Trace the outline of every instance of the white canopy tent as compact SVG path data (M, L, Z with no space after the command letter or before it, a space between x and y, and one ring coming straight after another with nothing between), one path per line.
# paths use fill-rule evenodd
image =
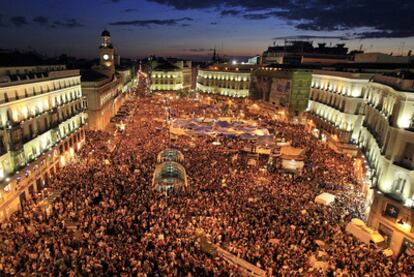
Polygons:
M336 196L332 194L324 192L324 193L321 194L315 197L315 203L316 203L327 206L328 205L330 205L335 202L335 200Z
M304 166L304 162L303 161L289 160L283 159L282 162L282 168L287 171L294 173L298 172L302 172Z

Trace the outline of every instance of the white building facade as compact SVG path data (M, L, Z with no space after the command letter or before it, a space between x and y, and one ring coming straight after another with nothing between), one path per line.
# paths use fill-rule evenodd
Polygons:
M212 66L206 69L199 70L197 80L197 90L203 93L208 93L215 94L232 97L248 97L250 88L251 74L254 68L245 68L221 66Z
M404 79L394 74L378 75L360 73L315 71L313 75L308 113L316 126L330 133L343 143L350 142L356 143L364 155L367 162L366 173L369 179L365 190L369 215L368 225L377 230L386 238L384 246L392 249L395 255L409 251L414 251L414 117L414 78Z
M54 173L69 160L80 147L84 138L83 127L86 121L83 104L79 70L66 70L65 66L44 66L0 68L0 205L0 219L5 217L25 202L32 192L39 191L47 178L46 173L50 175L51 166ZM31 178L36 178L35 182L31 183ZM3 207L8 202L14 203ZM19 171L23 171L23 177Z
M365 154L372 172L373 185L376 189L371 198L372 204L368 223L388 238L387 245L396 253L401 253L414 248L414 211L414 130L414 81L390 76L376 75L368 85L364 98L366 105L366 114L359 138L359 145Z
M330 125L335 127L334 132L342 143L348 143L352 140L356 141L358 137L364 116L364 105L363 96L367 85L372 74L364 74L343 72L331 71L313 71L308 112L312 115L316 117L314 121L320 122L321 120Z

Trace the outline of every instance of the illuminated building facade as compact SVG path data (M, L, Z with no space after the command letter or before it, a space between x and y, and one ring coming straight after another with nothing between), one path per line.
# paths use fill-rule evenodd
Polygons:
M62 65L55 65L51 66L36 66L0 68L0 220L5 218L24 204L34 193L39 192L47 184L50 177L56 174L57 170L73 157L84 141L84 125L86 121L83 104L79 70L68 70Z
M309 96L309 89L312 79L312 75L311 70L290 68L281 68L276 66L271 66L261 67L254 71L252 78L250 92L253 99L259 99L269 103L273 106L286 111L293 115L299 114L305 111L308 106Z
M151 80L151 87L152 91L187 91L191 90L192 84L192 65L191 61L187 61L173 60L157 60L152 63Z
M82 71L82 91L88 115L88 128L96 130L102 130L106 128L110 122L110 119L115 115L126 99L127 95L123 86L131 82L129 73L123 72L120 74L116 72L114 60L114 49L110 39L110 33L106 30L102 32L101 38L102 40L99 49L100 61L99 65L93 67L92 70Z
M249 65L234 65L222 64L220 65L213 65L205 69L200 69L198 73L197 82L197 90L204 93L218 94L220 95L232 97L248 97L249 95L251 76L255 66Z
M368 225L377 230L386 238L385 247L391 248L395 255L407 251L414 251L414 245L414 186L414 76L410 73L388 73L381 75L377 74L325 71L315 71L313 75L308 114L315 127L330 134L328 141L333 137L340 143L356 142L365 155L367 161L366 172L369 179L365 181L364 193L366 193L369 216Z
M325 130L336 138L339 143L347 144L352 140L357 141L364 116L364 103L363 96L370 78L373 74L315 70L312 75L312 79L308 111L309 115L318 129Z
M414 221L414 98L414 76L410 75L402 77L381 75L375 75L368 85L364 98L366 102L366 116L360 133L359 144L364 151L371 170L373 185L376 189L372 197L373 202L370 213L369 224L387 236L389 246L396 253L407 251L414 248L414 228L412 228Z

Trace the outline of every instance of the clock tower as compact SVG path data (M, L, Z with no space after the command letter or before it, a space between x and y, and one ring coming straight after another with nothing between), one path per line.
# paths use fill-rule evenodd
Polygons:
M109 77L111 77L115 74L114 53L114 49L111 42L111 37L109 31L105 30L104 30L101 35L102 40L101 44L99 48L100 62L101 72Z

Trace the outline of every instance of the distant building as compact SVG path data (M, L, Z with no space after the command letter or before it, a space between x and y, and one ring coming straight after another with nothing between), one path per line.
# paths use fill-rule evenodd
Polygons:
M111 40L110 32L106 30L101 33L102 42L99 48L100 61L99 65L95 66L90 70L82 71L82 89L88 114L88 126L90 129L101 130L105 129L109 123L111 118L114 116L127 97L125 91L124 86L128 84L134 76L135 73L128 69L129 70L120 69L121 73L116 73L114 50Z
M248 59L247 64L253 64L251 65L257 64L255 65L261 64L261 56L257 55L259 56L255 56Z
M25 204L26 200L47 185L51 177L74 156L76 151L81 147L85 137L84 128L86 121L83 104L79 70L67 70L64 65L45 65L47 66L0 67L0 219L4 219Z
M319 43L318 47L314 47L312 42L308 41L287 40L284 45L278 46L270 46L267 50L263 52L262 62L265 64L291 64L314 63L337 63L349 59L348 52L348 48L346 48L344 44L338 44L333 47L326 46L326 43Z
M204 93L216 94L233 97L249 97L250 81L252 72L255 68L255 66L249 65L239 65L219 64L210 66L204 69L199 69L197 80L197 90Z
M309 95L309 90L312 78L312 71L307 69L289 68L283 68L273 65L274 66L261 67L253 72L250 90L251 96L254 99L259 99L269 103L275 107L283 109L293 115L299 114L305 111L308 105Z
M151 91L187 91L191 90L192 84L192 65L191 61L187 61L172 59L157 59L152 62L151 69Z
M406 56L395 56L383 53L360 53L355 55L354 62L359 63L398 63L402 64L407 63L413 63L414 59L414 57L410 55Z

